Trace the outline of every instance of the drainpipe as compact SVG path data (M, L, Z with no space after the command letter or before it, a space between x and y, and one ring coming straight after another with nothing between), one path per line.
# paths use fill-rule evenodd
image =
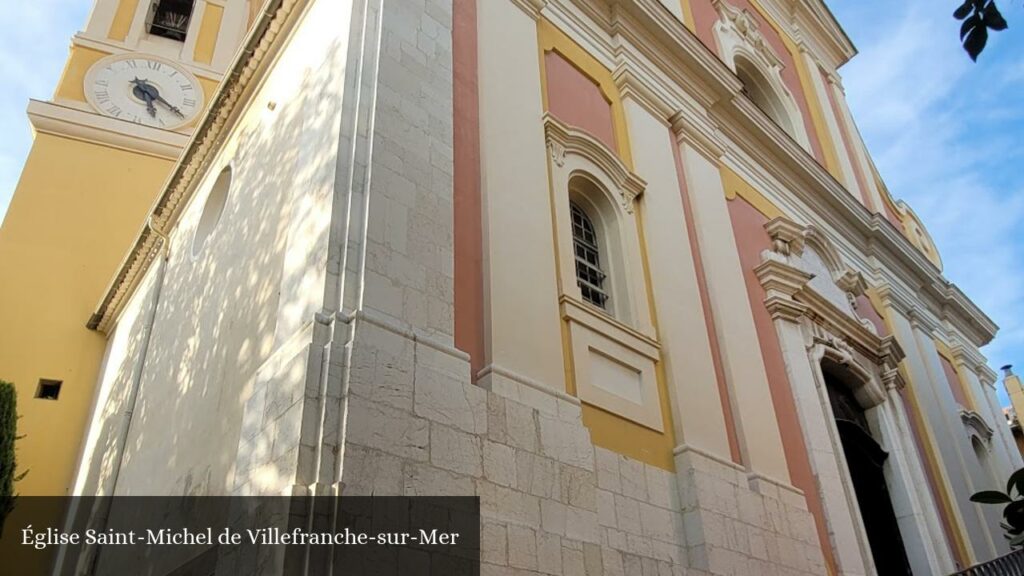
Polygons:
M158 229L151 216L147 222L147 227L161 241L161 255L154 289L153 302L144 326L144 332L138 368L132 380L127 406L122 421L122 427L116 445L116 457L111 477L110 490L108 495L99 501L100 512L94 525L105 531L107 526L112 505L125 455L125 449L133 421L142 380L150 349L150 341L165 280L166 269L170 254L170 243L168 234ZM85 576L94 573L98 564L100 548L93 546L86 549L77 564L76 575ZM58 571L63 559L58 558Z

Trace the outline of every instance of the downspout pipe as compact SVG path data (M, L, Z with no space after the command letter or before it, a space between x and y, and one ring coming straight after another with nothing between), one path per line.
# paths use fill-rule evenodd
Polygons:
M105 530L108 524L111 508L116 491L125 456L125 450L133 422L142 381L150 351L150 343L165 280L166 270L170 255L170 241L167 233L155 226L152 216L147 220L147 226L152 233L158 237L161 244L161 256L154 288L153 301L146 320L138 367L132 379L127 405L123 413L122 424L115 448L117 456L111 475L110 490L106 497L101 498L97 503L101 508L94 524L101 530ZM101 549L93 546L85 549L77 564L76 574L83 576L95 573L98 563Z

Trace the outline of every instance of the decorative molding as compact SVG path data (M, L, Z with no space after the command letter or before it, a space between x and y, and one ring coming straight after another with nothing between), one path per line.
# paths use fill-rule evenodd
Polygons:
M569 127L546 112L543 119L547 144L553 162L560 167L564 166L566 155L575 154L585 157L596 164L614 182L620 197L620 203L629 215L634 213L636 200L645 190L646 182L631 172L619 158L601 142L584 131Z
M36 132L54 135L171 160L177 160L188 141L186 134L149 127L101 115L74 107L36 100L30 100L27 113L31 124Z
M994 431L977 412L964 409L960 409L959 412L960 417L969 434L974 433L987 443L993 438Z
M762 252L762 263L754 269L766 293L765 305L774 319L798 322L804 317L816 332L818 341L833 347L840 356L845 356L846 344L850 343L850 358L854 348L874 363L889 368L896 368L904 353L893 336L879 337L870 323L859 316L854 308L844 310L814 288L811 282L816 276L800 267L800 257L807 246L813 247L822 257L833 276L831 280L849 297L853 291L865 292L867 285L862 275L845 266L828 237L816 227L800 225L784 217L777 217L765 224L765 228L772 240L773 249ZM820 334L838 334L842 337L824 336ZM812 338L808 346L813 347L816 341Z
M491 374L494 374L507 379L516 383L551 396L556 399L565 401L577 406L581 404L581 400L562 391L529 377L495 364L490 364L478 372L477 377L477 382L487 382L486 377Z
M713 162L717 163L725 155L725 145L719 137L714 121L708 118L700 118L686 110L680 110L669 119L673 132L679 142L684 142Z
M771 220L764 226L766 230L771 237L774 251L784 256L788 256L793 255L798 256L802 253L804 246L805 234L806 228L786 218L779 217Z
M770 69L777 71L782 69L782 62L780 58L774 51L759 29L759 22L748 10L735 7L724 0L712 0L712 4L720 16L715 28L717 33L721 36L734 36L753 50L748 56L752 56ZM727 60L726 64L734 67Z

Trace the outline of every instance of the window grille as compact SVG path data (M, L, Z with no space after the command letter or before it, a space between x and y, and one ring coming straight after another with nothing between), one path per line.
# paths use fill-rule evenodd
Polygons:
M167 38L178 41L182 41L186 39L189 23L194 7L194 0L153 0L147 28L150 34Z
M603 309L607 307L608 295L603 287L607 275L601 270L600 253L597 235L592 222L585 212L574 203L570 203L571 211L577 282L584 300Z

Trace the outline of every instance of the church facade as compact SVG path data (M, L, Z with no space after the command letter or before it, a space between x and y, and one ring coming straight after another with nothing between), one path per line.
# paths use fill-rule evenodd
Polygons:
M996 325L943 275L941 259L915 212L889 195L855 128L837 71L856 51L823 2L768 0L271 0L251 10L244 1L206 2L250 14L250 23L165 182L89 313L77 318L104 346L72 492L83 495L220 494L479 495L484 575L788 574L946 574L1008 553L996 511L968 501L974 491L999 487L1022 462L995 398L995 376L978 350L995 336ZM137 105L162 106L149 87L165 81L146 76L126 80ZM160 96L181 112L185 96L161 87Z

